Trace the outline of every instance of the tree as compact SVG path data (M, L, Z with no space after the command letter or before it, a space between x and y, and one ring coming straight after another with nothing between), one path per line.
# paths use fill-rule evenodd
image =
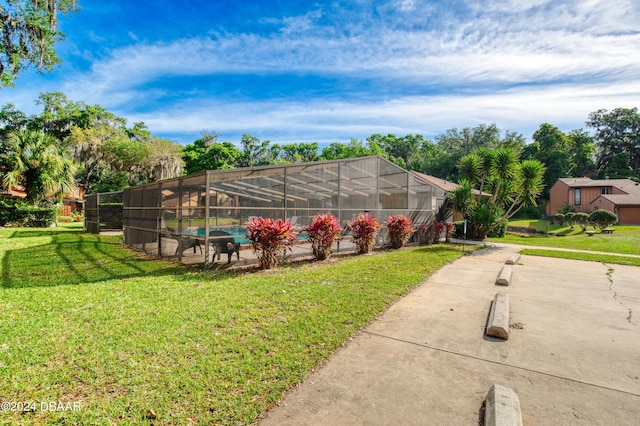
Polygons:
M409 169L445 179L449 178L452 173L455 173L455 164L456 162L452 154L448 153L437 144L430 140L425 140L420 147L417 157L413 159L412 163L409 165Z
M171 141L155 137L152 137L144 143L146 147L147 157L144 165L145 181L155 181L167 179L180 176L184 168L184 162L182 158L182 146Z
M569 176L570 166L568 150L569 144L569 140L566 135L555 126L548 123L543 123L533 134L534 143L538 145L539 149L535 158L545 165L544 186L545 188L542 194L542 199L549 199L549 190L555 183L560 178Z
M64 34L57 31L58 11L64 14L76 10L76 0L6 0L0 8L0 33L1 37L0 64L0 86L13 86L19 73L30 66L34 66L41 73L51 71L56 64L60 62L54 48L56 42L64 38Z
M361 157L368 156L379 155L386 158L386 153L375 141L371 141L365 146L362 141L352 138L348 144L344 144L339 142L334 142L332 143L321 151L320 160L330 160Z
M81 169L81 179L86 186L89 193L92 185L99 179L102 171L110 169L110 166L105 156L105 147L109 141L126 139L126 135L120 126L118 121L112 120L112 117L104 117L103 119L95 121L92 126L84 128L73 126L70 129L70 134L66 141L70 148L76 161Z
M319 146L317 142L312 143L303 143L295 144L297 143L281 145L275 144L269 150L270 163L293 163L317 161L318 157L318 150Z
M0 138L3 142L10 133L16 130L20 130L26 128L28 121L27 115L21 111L17 110L13 104L10 103L3 106L0 110Z
M55 138L44 133L27 130L20 130L11 133L6 141L7 147L4 162L7 166L7 171L3 177L2 183L5 188L20 185L25 189L27 201L37 202L52 198L57 198L74 188L76 167L69 153L63 149Z
M218 136L217 134L214 139L205 134L203 137L184 147L183 152L183 160L185 164L185 170L187 174L195 173L206 170L215 170L228 169L233 167L242 154L235 145L229 142L220 143L216 141Z
M640 115L637 108L617 108L608 113L604 108L591 113L586 125L595 129L595 138L597 150L596 166L599 173L609 167L613 161L615 156L621 153L626 153L629 163L634 175L640 176Z
M569 146L568 150L570 167L570 176L579 177L594 177L596 174L596 169L594 159L594 139L588 133L581 129L571 131L568 136L568 140Z
M393 134L389 134L385 136L379 134L375 134L366 139L370 145L374 143L382 148L388 154L389 158L401 160L401 165L408 167L418 155L420 147L424 141L423 135L414 135L410 134L401 137L397 137Z
M488 125L483 123L476 127L472 128L467 127L460 130L456 128L447 130L444 134L440 135L436 138L437 143L446 151L452 153L463 153L463 155L467 155L477 148L484 147L491 149L499 148L500 142L500 131L494 123Z
M150 139L151 135L148 128L144 122L136 122L131 129L125 129L125 133L126 133L129 139L136 140L141 142Z
M259 138L247 134L243 134L241 139L242 153L237 162L239 167L249 167L270 164L267 159L268 149L270 142L266 141L261 142Z
M633 177L634 175L633 171L629 165L629 158L627 152L621 152L614 155L613 158L609 164L605 169L601 169L598 175L601 178L623 179L627 179Z
M469 225L469 234L471 238L484 239L491 232L517 213L522 207L530 205L536 206L536 199L542 191L543 185L544 166L537 160L526 160L520 161L516 151L506 148L500 148L495 150L487 150L483 152L475 152L462 158L459 162L460 173L467 178L460 181L460 187L450 193L449 198L452 202L455 209L463 214ZM484 191L477 195L473 193L473 189L476 185Z
M612 212L603 209L599 209L594 211L590 214L588 219L589 223L601 230L617 223L619 218Z
M466 127L461 130L456 128L447 130L444 134L439 135L435 139L438 145L449 157L449 169L446 173L442 172L438 176L445 179L458 180L460 176L456 176L456 164L460 158L473 152L479 148L486 148L491 150L506 147L518 152L524 147L524 137L520 134L513 132L506 132L504 138L501 139L500 135L501 131L494 123L490 124L481 124L473 128Z
M110 170L132 174L142 171L142 166L149 156L149 152L144 144L136 140L132 140L125 137L113 137L105 142L101 149L104 161Z

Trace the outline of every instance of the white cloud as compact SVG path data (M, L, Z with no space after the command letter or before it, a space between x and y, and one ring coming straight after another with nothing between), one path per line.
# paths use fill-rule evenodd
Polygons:
M151 42L138 42L109 52L109 56L95 60L89 74L70 74L56 90L63 91L69 98L99 104L129 119L130 123L144 120L153 132L168 133L193 132L196 137L205 128L229 133L260 132L298 139L331 140L384 132L436 134L449 128L494 121L502 128L523 132L527 136L544 121L579 128L593 109L632 106L639 99L640 71L640 6L633 0L512 0L504 2L469 0L459 12L418 0L391 0L387 3L365 1L341 5L331 4L296 15L263 19L261 23L277 30L265 33L231 33L221 30L208 36ZM191 82L194 77L214 79L221 75L305 75L352 81L341 102L325 98L236 101L212 92L203 94ZM189 98L139 114L140 103L147 108L171 94L174 88L157 86L158 80L170 78L186 85L178 91ZM25 93L31 93L30 104L43 89L34 86L12 92L15 99L26 99ZM378 98L375 89L380 87L388 90ZM362 80L369 82L365 90L356 85ZM435 85L439 94L427 95Z
M454 127L475 126L482 123L496 123L501 129L522 132L527 139L543 122L549 122L566 131L583 127L589 113L601 108L632 107L640 96L640 83L629 86L561 86L550 88L511 89L493 93L474 96L447 95L414 97L408 96L380 103L334 102L292 102L270 101L226 104L222 109L212 101L203 101L161 114L138 115L131 121L144 121L152 130L166 133L191 132L195 141L201 129L211 129L221 132L224 140L239 143L239 135L243 133L257 134L278 143L312 141L327 143L338 140L346 143L350 137L365 138L374 133L395 133L399 134L418 133L428 136L433 136Z

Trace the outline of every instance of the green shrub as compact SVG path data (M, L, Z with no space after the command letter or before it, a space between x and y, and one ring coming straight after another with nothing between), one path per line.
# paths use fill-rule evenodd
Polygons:
M578 225L579 225L582 230L582 231L586 231L586 229L589 223L589 215L586 213L578 212L580 213L575 213L573 217L573 221Z
M563 227L565 220L565 214L563 213L558 213L555 215L555 219L561 227L562 225Z
M502 238L506 236L506 234L508 223L506 220L492 230L487 236L491 238Z
M572 230L575 225L576 224L574 220L575 214L574 212L568 212L564 214L564 219L570 227Z
M458 221L453 223L453 237L458 239L462 239L465 237L464 234L464 221Z
M403 215L389 217L387 221L387 229L390 241L390 246L395 249L401 248L409 239L416 230L411 224L411 219Z
M378 221L375 217L367 213L363 214L359 214L358 217L349 223L352 233L353 241L356 246L358 254L368 253L372 250L375 243L375 239L380 229L380 225Z
M589 222L596 227L601 230L606 227L611 226L618 222L618 217L612 212L602 209L598 209L600 210L596 210L589 215Z
M34 206L23 200L8 198L2 198L0 201L0 226L9 225L31 227L48 227L55 224L58 210L57 206L38 207Z
M310 225L304 229L309 235L308 240L312 245L313 255L319 260L326 260L331 254L331 249L334 241L337 241L340 237L340 232L342 229L336 217L330 214L317 214Z
M566 214L566 213L575 212L575 208L569 204L567 203L565 203L563 207L559 210L559 213Z

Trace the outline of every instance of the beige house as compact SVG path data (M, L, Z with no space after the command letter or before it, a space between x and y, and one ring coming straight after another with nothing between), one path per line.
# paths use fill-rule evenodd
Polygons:
M613 212L618 216L620 224L640 224L640 183L627 179L615 179L593 180L589 178L560 178L553 186L550 191L550 200L546 208L547 215L553 215L568 205L576 211L589 214L595 210L604 209Z
M79 213L83 212L84 200L84 184L76 183L73 189L69 192L64 194L62 198L62 204L59 211L60 216L71 216L72 213ZM15 186L8 189L4 189L0 191L0 194L4 194L16 198L26 198L26 193L21 186Z

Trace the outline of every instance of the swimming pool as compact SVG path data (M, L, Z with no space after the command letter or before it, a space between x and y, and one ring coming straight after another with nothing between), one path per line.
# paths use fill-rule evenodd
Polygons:
M247 230L245 227L241 227L235 226L237 227L214 228L210 228L209 231L211 233L214 231L220 231L225 232L234 238L236 242L238 242L241 244L251 244L251 241L246 238ZM301 234L299 232L296 238L299 241L305 241L309 238L307 233ZM200 237L204 237L205 233L205 228L198 228L195 235Z

